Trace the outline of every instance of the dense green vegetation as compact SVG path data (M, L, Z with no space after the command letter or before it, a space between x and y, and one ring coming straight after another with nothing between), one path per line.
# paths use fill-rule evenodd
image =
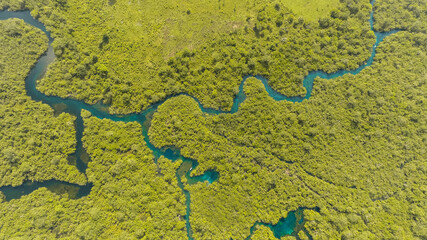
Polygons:
M302 85L303 78L309 71L322 69L327 72L333 72L339 69L354 69L367 59L375 39L373 33L369 31L369 24L368 24L370 4L363 4L355 5L355 14L351 14L350 10L344 8L333 13L334 17L322 19L317 23L305 22L291 13L284 6L270 4L260 9L256 18L253 22L254 26L228 36L224 36L206 46L200 51L185 51L170 59L167 67L161 70L160 75L166 82L175 88L180 87L182 83L189 94L199 99L204 106L214 108L220 107L224 110L230 110L233 100L243 76L250 74L268 77L270 85L277 90L289 96L302 95L306 93ZM206 88L197 87L207 83L214 84Z
M266 226L260 226L254 233L251 238L253 240L276 240L276 239L271 230Z
M297 1L291 0L282 0L281 3L293 12L299 16L302 16L305 20L316 21L321 18L328 17L330 11L338 6L340 0L319 0L315 1L309 0L301 0Z
M42 79L38 86L41 91L50 95L80 99L90 103L101 101L112 105L110 111L119 113L136 112L170 95L185 92L199 99L205 107L229 110L243 75L261 74L269 78L272 86L277 90L288 95L304 95L305 91L301 83L308 71L321 69L330 72L340 69L354 69L369 57L374 38L368 23L371 6L368 1L344 0L340 3L330 2L330 9L322 8L322 18L317 21L305 21L303 17L293 14L282 2L248 1L220 1L219 12L214 1L196 1L185 4L176 4L172 1L153 1L140 3L125 1L117 1L111 6L104 0L85 2L75 0L61 1L26 1L22 4L12 4L7 1L2 5L17 9L28 8L52 31L57 61L51 65L46 78Z
M404 29L409 30L415 32L420 32L427 33L427 1L423 0L407 0L403 1L395 0L377 0L375 4L376 21L374 25L375 29L382 31L388 31L392 29Z
M67 114L54 115L54 111L47 105L33 101L25 92L25 78L29 72L30 68L47 48L47 37L40 30L25 24L22 20L11 19L0 22L0 186L10 185L17 186L22 184L25 180L42 181L54 179L81 184L86 182L85 176L78 171L76 167L68 163L67 156L74 152L75 140L74 120L72 116Z
M2 0L0 8L28 9L47 26L55 39L53 45L57 57L38 86L45 93L84 100L89 103L101 101L111 105L110 111L120 113L136 112L171 95L187 93L167 99L143 124L101 120L83 110L84 128L83 144L90 158L86 174L79 173L69 157L76 147L74 117L32 100L26 95L24 80L31 67L46 49L47 38L41 31L15 19L0 21L0 185L21 185L25 180L36 181L56 179L73 183L94 185L89 195L75 200L77 186L41 188L21 198L7 201L0 191L0 239L188 239L187 231L196 239L276 239L270 228L259 223L274 225L291 211L302 210L305 223L292 235L280 239L427 239L427 163L425 158L427 147L427 67L426 0L376 0L375 26L377 30L401 29L405 30L388 37L380 44L373 64L356 75L345 75L329 81L316 78L311 99L298 103L271 99L260 80L251 77L245 82L244 91L247 97L235 114L212 115L202 112L196 98L206 107L229 110L243 75L265 75L275 90L290 95L305 94L300 82L309 71L321 69L327 72L356 68L370 56L375 39L368 22L371 6L367 0L314 1L266 0L175 1L103 0ZM215 182L188 182L185 175L193 163L179 160L173 162L163 156L155 159L140 128L149 128L149 142L159 148L171 148L200 163L190 174L196 177L210 170L219 174ZM180 181L191 196L190 228L186 229L186 201Z
M185 217L185 198L178 186L175 174L180 162L173 163L167 159L161 157L156 165L150 151L145 145L140 132L140 125L136 123L120 123L89 117L90 113L84 112L85 120L84 144L91 158L87 171L88 181L94 184L92 190L88 196L76 200L72 200L65 196L56 195L43 188L19 199L0 203L0 239L7 239L17 238L24 239L55 239L59 238L74 239L186 239Z
M401 32L386 39L378 49L374 64L356 76L348 75L330 81L317 79L311 99L300 103L278 102L269 97L260 81L253 78L247 80L244 87L247 98L236 114L207 115L202 113L198 105L192 98L184 96L175 97L165 102L154 115L149 137L156 146L177 146L183 155L198 160L199 166L192 174L199 174L208 169L216 169L220 175L219 180L208 186L201 184L187 186L191 193L191 220L194 239L243 239L248 236L250 227L256 222L274 223L299 206L320 207L320 212L306 210L306 227L313 239L348 238L358 237L362 239L409 239L426 237L426 197L425 188L427 181L425 156L426 152L426 99L427 39L425 34Z
M110 120L100 120L94 117L89 117L89 113L85 111L85 130L83 139L84 145L92 159L87 172L88 180L94 183L91 197L95 202L94 207L103 209L104 213L103 221L99 221L97 225L102 226L101 232L97 234L90 230L94 224L88 223L84 232L100 238L111 237L121 239L126 238L167 239L186 239L185 218L185 200L175 176L175 170L179 167L180 162L173 163L168 159L161 157L156 165L151 152L146 146L141 133L141 126L136 123L128 123L114 122Z

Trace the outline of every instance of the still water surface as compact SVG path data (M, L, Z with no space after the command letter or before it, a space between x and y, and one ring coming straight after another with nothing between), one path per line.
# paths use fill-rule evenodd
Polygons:
M25 81L25 86L27 93L33 100L42 102L61 112L65 112L76 116L76 152L69 157L75 159L77 168L84 174L88 165L84 158L88 156L83 146L82 139L84 128L81 110L89 110L93 116L102 119L109 119L115 121L131 122L136 121L142 125L142 134L147 145L151 149L156 160L162 155L173 161L180 159L184 162L176 173L179 185L186 197L187 212L186 217L188 238L192 239L191 228L189 220L190 216L190 193L184 187L181 178L185 175L188 184L194 184L205 181L210 184L214 182L220 177L218 172L212 169L207 171L202 175L190 177L191 171L197 167L197 161L182 156L178 150L172 149L157 148L149 141L148 132L152 115L160 105L171 97L153 105L144 112L126 115L115 115L107 112L108 106L99 104L90 105L78 100L61 98L54 96L48 96L38 91L35 84L44 74L49 64L53 62L55 57L51 44L53 40L43 24L34 19L28 11L11 12L7 11L0 11L0 20L12 18L21 18L27 23L40 29L49 37L49 46L47 52L42 56L31 70ZM399 30L393 30L385 33L375 32L376 42L372 49L372 53L369 59L361 66L353 70L341 70L329 74L322 71L312 71L303 79L303 85L307 92L305 96L289 97L279 93L270 87L267 79L261 76L256 76L264 85L269 95L277 101L301 102L310 98L315 78L332 79L348 74L357 74L372 64L376 53L376 48L383 40L387 36ZM76 198L87 196L90 192L92 185L88 184L83 186L53 180L42 182L27 182L20 186L16 187L5 186L0 189L6 197L6 201L19 198L41 187L45 187L59 194L67 193L70 198ZM304 221L302 207L294 211L289 212L287 217L280 219L278 223L274 225L266 223L255 223L251 230L250 238L258 225L264 225L269 227L277 238L287 235L292 235L303 229ZM239 87L239 91L235 98L230 112L204 108L200 102L196 99L202 111L209 114L234 113L238 111L240 105L246 97L243 91L243 85L249 76L245 76ZM373 31L373 10L369 22Z

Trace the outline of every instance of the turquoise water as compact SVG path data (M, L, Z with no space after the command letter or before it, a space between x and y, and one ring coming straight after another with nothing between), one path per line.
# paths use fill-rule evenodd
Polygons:
M250 234L246 240L249 240L258 227L256 226L266 226L270 228L276 238L281 239L283 236L290 235L294 236L298 238L297 233L301 230L305 232L307 236L311 239L311 237L308 233L304 228L305 222L303 216L303 211L307 209L310 210L319 211L319 208L298 208L297 210L288 212L287 217L285 218L281 218L276 224L260 223L256 223L252 226L250 230Z
M290 211L292 212L289 212L287 217L285 218L280 219L280 220L277 224L273 225L269 224L268 225L273 232L275 236L276 237L280 239L283 236L292 234L297 223L296 217L294 211Z
M142 134L147 145L152 151L156 161L162 155L173 161L180 159L184 162L176 174L179 185L186 197L187 212L186 219L188 237L192 240L191 233L191 228L189 220L190 214L190 194L184 187L181 178L185 175L189 184L194 184L198 182L205 181L211 184L220 177L218 172L212 169L199 176L190 177L191 171L195 169L198 165L197 161L183 157L178 150L156 148L150 141L148 135L148 129L150 119L146 116L151 116L161 104L173 96L169 97L140 113L124 115L118 115L110 114L103 110L109 107L101 104L94 105L90 105L78 100L69 99L65 99L53 96L48 96L40 92L36 88L36 84L37 80L43 77L48 65L54 60L54 53L51 44L53 40L50 36L43 24L35 20L28 11L16 12L0 11L0 20L11 18L18 18L22 19L27 23L40 29L49 37L49 47L47 52L42 56L31 70L25 81L25 86L27 93L33 100L42 102L49 105L53 108L59 104L66 107L60 112L65 112L76 116L76 140L77 142L76 151L73 155L76 159L76 166L81 172L85 173L87 167L85 162L81 159L81 155L85 152L81 141L84 129L83 120L80 113L82 109L90 111L93 116L102 119L109 119L114 121L133 122L135 121L141 124ZM397 29L386 33L375 32L376 42L373 47L371 56L366 63L354 70L341 70L330 74L320 71L312 71L304 78L303 85L308 93L304 96L288 97L277 92L268 85L268 80L260 76L254 76L261 80L270 96L278 101L284 100L294 102L300 102L311 97L314 80L317 76L326 79L332 79L347 74L357 74L365 68L371 65L374 59L376 52L376 48L382 41L387 36L398 31ZM28 183L18 187L1 187L0 189L6 196L6 200L16 199L31 192L40 187L46 187L51 189L54 184L58 189L60 185L65 189L70 186L79 188L76 197L83 197L90 193L91 185L80 186L59 181L51 180L52 181ZM251 229L251 233L256 225L262 224L270 227L274 233L276 237L292 234L296 227L304 223L303 218L296 222L295 212L290 212L287 218L280 219L279 223L275 225L271 225L263 223L257 223ZM239 91L234 100L232 108L229 113L234 113L238 111L240 104L244 101L246 97L243 91L243 86L246 80L249 76L243 78L239 87ZM202 111L209 114L218 114L227 112L219 110L204 108L200 102L193 97L198 103ZM373 11L370 20L371 30L373 25Z
M280 219L278 223L276 224L256 223L251 229L251 233L247 240L249 240L255 231L257 226L261 226L261 225L269 227L272 231L275 237L279 239L284 236L287 235L291 235L294 231L297 225L297 219L295 213L295 211L290 211L287 216L288 217ZM303 223L302 218L298 223L298 224L302 224Z

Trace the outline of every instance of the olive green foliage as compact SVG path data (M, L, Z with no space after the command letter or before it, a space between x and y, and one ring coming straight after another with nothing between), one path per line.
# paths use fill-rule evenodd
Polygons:
M0 239L7 239L17 238L26 239L138 239L186 239L185 217L185 198L178 186L175 174L180 162L173 163L167 159L161 157L156 165L150 151L144 144L140 131L140 125L136 123L116 123L109 120L101 120L91 117L89 113L85 112L85 129L83 142L91 158L87 171L88 180L93 184L92 192L86 197L74 200L50 192L43 188L19 199L0 203Z
M368 1L345 0L341 3L335 2L330 3L330 9L325 10L318 21L305 21L303 17L293 14L282 2L248 1L194 1L177 4L173 1L116 1L112 6L103 0L85 2L74 0L43 3L28 1L24 5L50 29L55 39L53 44L58 60L51 65L46 77L38 85L39 89L48 94L81 99L89 103L101 101L112 105L110 111L121 113L136 112L170 95L185 92L199 99L205 107L229 110L242 77L248 74L261 74L270 78L273 88L288 95L303 95L302 80L308 71L321 69L330 72L340 69L354 69L368 58L375 38L369 28L368 20L371 7Z
M315 1L311 0L297 0L299 1L291 0L282 0L281 3L289 9L290 9L296 14L303 17L304 19L312 21L316 21L321 18L327 17L330 11L335 8L339 5L339 0L319 0Z
M235 114L210 115L202 112L194 98L187 96L173 97L160 106L154 115L149 132L151 142L157 147L177 147L183 156L199 161L199 165L191 173L194 177L212 169L219 173L218 180L210 184L203 182L188 184L184 174L181 180L191 196L191 228L193 239L246 239L255 223L276 223L290 212L302 207L305 223L295 234L281 239L426 239L427 179L426 145L427 139L426 99L427 39L425 32L425 1L377 1L376 28L380 30L395 28L408 30L386 38L378 48L374 63L356 76L347 75L328 81L316 78L312 98L300 103L278 102L271 98L260 81L254 78L247 79L244 88L247 98ZM0 2L0 8L29 9L51 30L57 59L49 68L46 77L40 81L40 89L49 94L81 99L89 103L101 101L112 105L110 111L124 113L138 111L170 95L185 92L200 100L204 106L229 110L243 75L265 75L274 88L289 95L305 94L300 82L309 71L320 69L330 73L340 69L354 69L368 58L375 40L368 23L370 8L369 1L343 0L317 12L312 19L306 21L288 1L158 1L98 0L90 1L68 0L5 0ZM124 123L97 119L84 110L84 146L91 158L87 170L87 181L94 185L89 195L79 199L68 198L74 191L58 191L58 195L43 187L24 197L6 202L0 192L0 239L138 239L186 239L185 200L175 175L182 161L172 162L162 156L156 161L145 143L138 123ZM54 115L54 111L46 105L32 101L25 93L24 80L31 66L46 48L47 40L43 33L19 20L7 20L0 23L0 185L19 185L25 180L44 180L53 178L83 184L86 178L65 160L75 147L73 117L67 114ZM258 226L250 238L255 239L275 239L269 227ZM320 7L328 5L323 1L312 3Z
M139 124L133 123L112 122L111 120L100 120L94 117L88 118L89 112L85 112L85 130L83 139L84 145L90 155L92 160L87 171L88 180L94 183L90 197L97 202L94 206L104 209L116 221L112 221L108 217L104 218L103 227L101 238L110 237L109 227L118 232L117 239L123 239L120 234L131 238L142 237L149 239L186 239L185 219L185 199L174 174L181 162L173 163L169 160L161 157L156 165L151 152L144 143ZM92 228L93 223L88 223L87 227ZM117 227L111 223L118 222ZM88 228L84 232L91 233Z
M54 115L54 111L47 105L32 100L26 95L25 86L25 77L29 72L30 68L47 48L47 37L38 29L29 26L21 20L15 19L0 21L0 187L6 185L20 186L25 180L42 181L54 179L81 184L86 182L84 175L78 172L76 167L68 163L67 156L74 152L75 141L74 118L67 114Z
M216 169L219 173L219 180L207 186L201 183L185 186L191 193L191 221L194 239L245 239L249 234L250 227L256 222L275 223L289 211L301 207L319 207L321 211L304 210L306 231L315 239L351 239L357 237L361 239L422 239L427 237L425 211L427 206L425 188L427 183L426 164L426 99L427 39L425 34L401 32L385 39L378 48L374 64L357 75L347 75L331 81L316 79L311 99L300 103L278 102L269 97L260 81L253 78L247 80L244 87L247 97L236 114L209 115L202 113L197 104L192 98L184 96L175 97L165 102L154 115L149 134L152 141L156 146L177 146L183 155L197 160L199 165L193 174L199 174L208 169ZM297 234L302 237L305 232L301 231Z
M230 110L239 85L244 75L262 75L269 78L269 84L276 90L289 96L302 95L306 93L302 85L303 77L313 70L323 70L327 72L333 72L339 69L355 69L368 58L375 38L373 32L369 31L368 24L370 5L361 3L353 10L343 8L339 10L334 10L331 17L320 19L318 23L305 22L303 18L294 15L281 5L269 4L259 9L256 19L248 19L251 27L220 38L208 44L201 50L185 51L170 59L167 67L161 69L159 74L164 82L177 89L175 93L179 93L178 89L187 89L186 92L200 100L205 107L215 108L219 107L224 110ZM202 87L207 83L211 84L207 87Z
M277 239L274 235L272 231L271 231L269 227L265 226L259 226L253 234L251 238L253 240L275 240Z
M407 0L403 1L399 0L377 0L375 3L376 20L374 24L375 29L382 31L388 31L392 29L403 29L410 30L414 32L420 32L427 33L427 0Z

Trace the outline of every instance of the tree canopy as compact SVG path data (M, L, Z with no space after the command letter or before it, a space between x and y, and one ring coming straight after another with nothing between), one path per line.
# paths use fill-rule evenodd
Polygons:
M376 239L424 238L426 219L421 209L426 209L425 193L422 189L426 184L426 104L426 35L418 33L401 32L387 38L378 48L374 64L357 75L346 75L333 80L316 79L312 97L300 103L278 102L269 97L262 83L255 78L247 79L244 88L247 97L236 114L211 115L203 113L191 97L181 96L170 99L160 106L154 115L149 134L151 140L157 147L174 145L179 148L184 156L197 160L199 165L194 174L210 169L218 170L220 176L218 180L207 187L201 184L187 186L191 193L191 220L195 239L245 239L249 234L250 227L256 222L275 223L289 211L301 207L320 207L320 212L305 210L307 230L314 239L362 237Z
M74 117L68 114L62 114L55 116L54 111L48 105L33 101L26 93L25 86L25 79L31 68L47 47L47 38L41 30L25 24L23 20L11 19L0 22L0 156L0 187L7 185L18 186L27 180L36 181L43 181L54 179L81 184L85 184L86 180L85 176L78 171L76 167L68 162L67 157L74 152L75 143Z
M377 46L369 21L372 8L368 1L355 0L291 2L287 0L152 1L124 0L2 0L0 9L21 10L27 9L51 31L56 59L36 85L43 94L76 99L89 104L104 103L109 114L95 107L74 116L32 100L26 91L25 80L31 68L47 48L48 39L40 30L17 19L0 20L0 27L0 239L276 239L274 228L281 220L295 213L298 223L292 234L280 239L426 239L427 133L427 70L426 0L377 0L374 4L374 29L378 31L402 30L387 37ZM245 98L236 112L229 112L244 75L265 76L273 89L288 96L303 96L306 92L301 80L311 71L335 72L341 69L356 69L373 55L373 45L376 50L374 61L356 75L344 74L330 80L315 78L311 97L300 102L276 101L268 92L259 77L248 77L242 86ZM1 187L58 179L68 184L42 187L17 199L7 199ZM80 141L74 125L81 120L84 124L83 145L90 159L86 173L79 172L70 157ZM77 185L93 186L87 195L76 199ZM139 112L151 106L150 111L128 117L122 114ZM167 158L165 148L173 152L174 162ZM205 108L221 109L214 114Z

